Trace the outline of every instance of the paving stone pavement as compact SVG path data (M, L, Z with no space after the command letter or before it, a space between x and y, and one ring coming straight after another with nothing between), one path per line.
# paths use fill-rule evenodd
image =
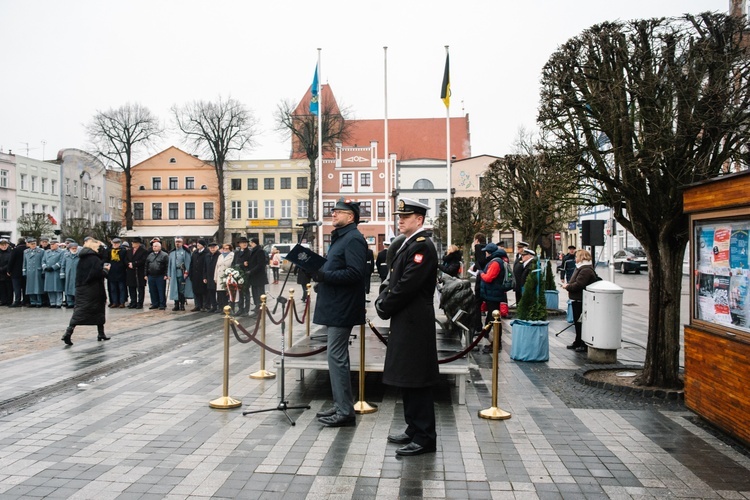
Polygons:
M316 421L315 412L331 404L327 371L308 371L302 381L290 370L284 380L289 404L310 404L311 410L289 410L296 423L293 427L279 410L243 416L242 411L277 407L277 380L256 380L248 376L260 368L258 346L231 341L229 395L242 401L240 410L215 410L207 404L222 394L223 324L220 315L165 311L108 311L108 342L96 342L95 328L77 327L72 348L64 348L59 338L69 315L59 311L2 311L3 323L13 330L0 334L0 340L22 338L29 320L53 322L54 343L43 349L0 361L0 498L150 499L255 498L472 498L750 498L750 453L701 421L680 402L638 398L576 383L572 375L587 363L582 355L564 348L569 338L553 335L567 325L561 317L550 324L550 362L525 363L509 360L510 335L505 333L500 357L498 406L512 414L510 420L494 421L478 418L478 411L491 406L491 356L474 352L469 355L472 366L466 393L466 405L457 405L458 388L447 377L435 388L439 447L435 454L398 458L386 435L404 430L400 395L373 373L366 376L366 401L378 405L378 412L357 416L357 427L325 428ZM269 344L280 345L280 329L268 325ZM637 351L629 350L626 357L637 359ZM378 341L368 332L368 342Z

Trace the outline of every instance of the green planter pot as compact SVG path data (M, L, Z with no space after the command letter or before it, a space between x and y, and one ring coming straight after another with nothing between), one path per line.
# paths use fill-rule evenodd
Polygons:
M559 309L559 291L555 290L545 290L546 306L547 309Z
M511 322L512 332L512 343L511 347L510 358L517 361L534 361L539 362L548 361L549 357L549 352L548 321L529 321L516 319Z

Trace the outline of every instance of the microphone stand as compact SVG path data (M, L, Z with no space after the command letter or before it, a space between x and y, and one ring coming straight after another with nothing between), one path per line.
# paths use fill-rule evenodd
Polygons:
M280 365L281 371L279 379L280 383L280 400L277 407L258 410L243 411L242 416L250 414L274 411L282 411L293 427L297 423L288 415L288 410L293 409L310 409L311 405L304 405L290 406L285 394L285 325L285 321L281 321L281 352ZM294 267L292 264L287 274L278 295L273 311L275 313L280 303L283 309L288 300L283 297L283 290ZM303 231L298 239L298 243L301 243L307 233L309 226L303 226Z

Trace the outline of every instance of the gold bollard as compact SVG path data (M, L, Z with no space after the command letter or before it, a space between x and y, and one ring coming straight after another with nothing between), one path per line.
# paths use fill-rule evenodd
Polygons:
M310 306L307 312L306 321L306 336L310 336L311 328L311 323L312 307ZM312 285L309 283L306 284L307 293L306 297L307 297L306 307L311 304L311 291Z
M223 381L223 388L222 397L216 399L209 402L209 406L212 408L221 409L227 409L240 407L242 402L228 396L229 374L229 325L231 320L230 315L231 309L228 305L223 308L224 316L224 358Z
M500 315L500 311L496 310L492 312L494 320L493 323L493 358L492 381L492 407L478 412L480 418L495 420L502 420L511 418L511 414L501 409L497 408L498 384L499 358L498 354L499 350L501 321L499 319Z
M260 370L249 375L250 378L255 379L271 379L276 377L275 373L267 371L265 368L265 348L261 347L260 360ZM266 342L266 305L267 295L261 295L261 306L259 311L261 324L261 341L264 345Z
M289 326L288 333L287 348L291 348L293 345L293 335L294 315L292 311L292 306L294 303L294 290L290 288L289 293Z
M366 373L365 368L365 325L362 323L360 330L360 357L359 380L359 396L360 398L358 402L354 404L354 412L360 414L369 414L377 411L377 407L371 405L364 401L365 387L365 377Z

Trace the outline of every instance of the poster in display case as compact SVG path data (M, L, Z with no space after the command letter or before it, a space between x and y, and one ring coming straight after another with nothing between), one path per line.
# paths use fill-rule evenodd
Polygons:
M693 318L702 321L719 326L735 328L750 335L750 297L748 297L750 280L750 264L748 260L748 236L750 232L750 218L729 218L693 221L694 262L692 271L694 291Z

